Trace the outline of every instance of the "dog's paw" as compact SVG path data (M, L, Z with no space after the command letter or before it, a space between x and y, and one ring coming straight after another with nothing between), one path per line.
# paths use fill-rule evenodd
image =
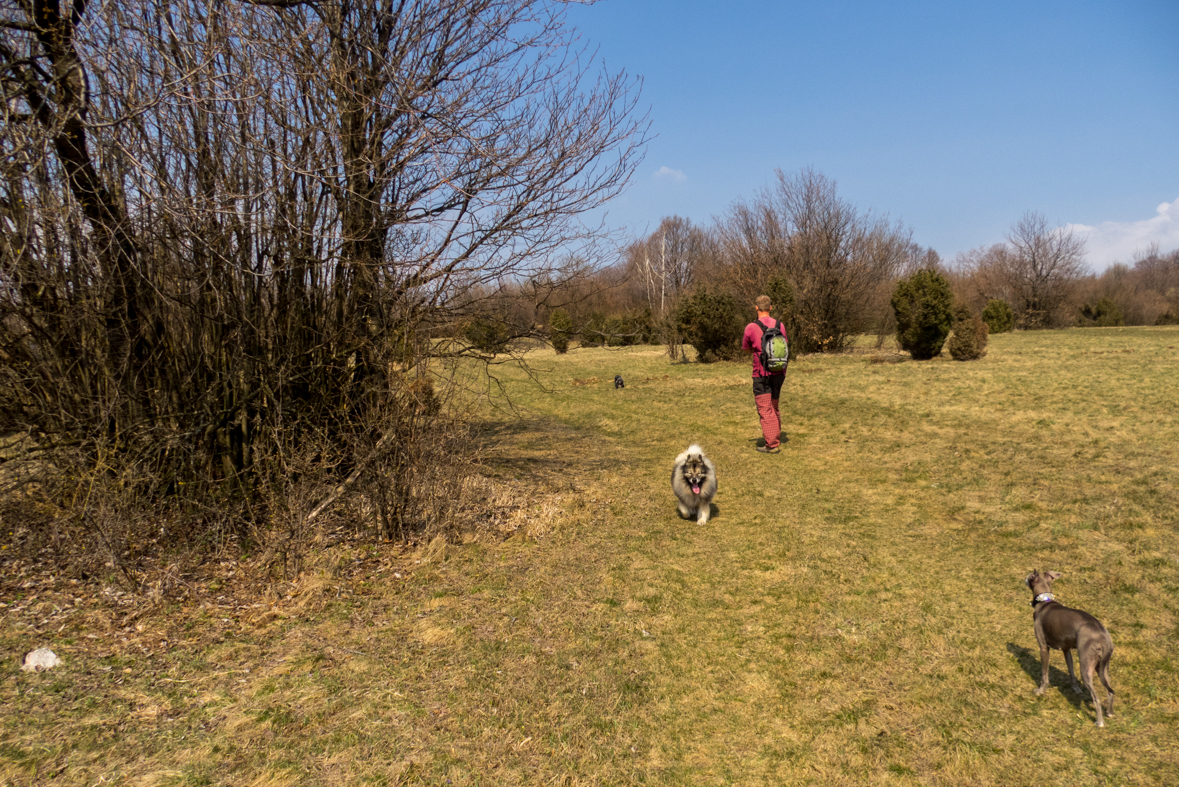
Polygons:
M1034 690L1034 695L1039 696L1043 695L1047 688L1042 686Z

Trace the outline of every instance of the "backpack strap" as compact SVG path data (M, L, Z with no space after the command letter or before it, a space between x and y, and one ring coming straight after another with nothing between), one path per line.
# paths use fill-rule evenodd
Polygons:
M775 326L767 326L758 319L756 319L752 322L758 326L764 336L765 331L770 327L776 327L781 333L782 329L780 321L775 319Z

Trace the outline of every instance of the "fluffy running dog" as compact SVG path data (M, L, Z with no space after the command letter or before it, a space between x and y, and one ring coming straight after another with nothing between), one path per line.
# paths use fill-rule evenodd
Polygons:
M694 517L699 525L707 524L710 514L710 505L717 491L717 479L714 465L704 454L700 446L694 444L676 457L671 478L672 489L678 499L678 510L682 517L690 519Z

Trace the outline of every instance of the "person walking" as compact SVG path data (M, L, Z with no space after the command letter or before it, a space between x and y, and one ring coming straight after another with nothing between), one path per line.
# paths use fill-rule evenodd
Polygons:
M754 399L765 444L757 446L757 451L765 453L779 453L781 427L779 405L780 392L785 378L785 369L773 373L762 365L762 340L765 329L776 327L786 336L785 327L771 316L772 304L768 295L759 295L755 301L757 319L746 326L741 347L752 354L752 375Z

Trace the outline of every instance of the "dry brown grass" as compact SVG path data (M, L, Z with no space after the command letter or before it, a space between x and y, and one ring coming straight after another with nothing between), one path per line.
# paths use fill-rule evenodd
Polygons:
M983 361L913 363L888 352L800 358L791 368L783 414L789 440L777 457L755 454L756 424L744 364L671 364L648 348L531 354L545 393L515 372L499 370L522 417L489 410L482 432L489 528L513 534L403 549L344 541L325 546L298 582L265 581L229 564L197 580L184 602L96 592L75 607L68 582L36 573L5 577L0 641L9 655L0 685L0 784L270 785L401 784L678 784L1167 785L1179 782L1179 685L1173 655L1179 582L1179 431L1172 394L1179 371L1179 329L1091 329L995 336ZM1061 655L1052 656L1052 690L1037 699L1038 660L1023 575L1034 566L1062 571L1057 592L1105 621L1117 647L1111 670L1118 703L1106 730L1068 687ZM699 440L720 468L719 514L704 529L678 519L666 482L671 458L691 440ZM20 653L39 645L54 647L67 665L35 676L16 671Z

